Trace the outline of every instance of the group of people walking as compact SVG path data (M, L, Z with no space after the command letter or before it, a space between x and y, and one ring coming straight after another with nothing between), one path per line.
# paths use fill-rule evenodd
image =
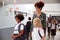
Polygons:
M57 26L58 22L54 16L52 19L51 15L48 19L47 24L48 29L48 33L49 39L51 35L51 40L54 40L54 38L56 34Z
M42 13L42 9L44 6L44 2L42 1L38 1L40 2L35 3L35 5L34 5L36 9L36 11L33 16L32 20L32 22L30 17L27 19L29 20L26 24L25 26L22 22L24 20L24 16L21 14L17 14L15 17L15 21L16 19L17 24L14 29L14 31L11 37L13 38L13 40L44 40L46 35L46 15L43 11ZM55 26L57 22L55 21L57 20L50 20L52 21L48 21L48 37L50 35L50 31L51 31L51 35L56 35L56 32L55 34L56 30L55 28L57 28ZM51 24L53 25L50 25ZM50 28L50 26L51 26L51 27ZM30 36L30 39L29 38Z

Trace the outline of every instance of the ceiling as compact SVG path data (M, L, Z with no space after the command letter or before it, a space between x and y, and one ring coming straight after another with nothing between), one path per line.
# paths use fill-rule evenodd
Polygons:
M16 3L19 4L28 4L37 2L37 0L16 0ZM45 3L60 3L60 0L44 0ZM13 4L14 0L5 0L5 5L6 4ZM4 0L0 0L0 2L4 1Z

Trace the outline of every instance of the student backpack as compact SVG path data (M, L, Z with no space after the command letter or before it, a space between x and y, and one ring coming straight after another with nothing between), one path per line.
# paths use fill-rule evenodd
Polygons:
M20 32L20 28L22 24L24 27L24 34L22 35L26 35L27 31L26 33L26 26L25 25L21 23L18 27L18 32Z

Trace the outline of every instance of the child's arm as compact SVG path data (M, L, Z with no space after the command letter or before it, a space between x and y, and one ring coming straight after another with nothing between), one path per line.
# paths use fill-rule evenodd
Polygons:
M15 36L13 34L13 32L11 35L11 39L12 38L14 39L12 40L16 39L12 37Z
M42 39L43 40L46 38L43 36Z
M24 30L21 30L19 34L14 36L13 37L13 38L17 38L22 36L24 32Z
M13 38L13 32L11 35L11 38Z
M24 26L22 25L21 24L19 34L14 36L14 38L17 38L22 36L24 32Z

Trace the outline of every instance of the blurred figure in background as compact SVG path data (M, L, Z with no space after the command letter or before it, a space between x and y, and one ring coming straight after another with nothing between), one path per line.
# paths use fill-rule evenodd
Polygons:
M52 18L50 14L50 17L48 17L47 26L48 32L48 36L50 39L50 35L51 27L51 22Z
M42 8L44 7L44 2L42 1L38 1L40 2L35 3L35 5L34 5L36 9L36 13L33 15L33 19L37 17L41 20L42 24L42 27L44 31L45 37L46 35L46 14L42 12Z
M54 38L56 34L57 22L57 21L54 17L51 21L51 40L54 40Z
M41 20L39 18L35 18L33 21L33 27L32 36L32 40L44 40L44 31L42 27Z
M28 21L26 24L27 34L27 40L29 40L29 36L31 25L31 16L30 18L29 16Z

